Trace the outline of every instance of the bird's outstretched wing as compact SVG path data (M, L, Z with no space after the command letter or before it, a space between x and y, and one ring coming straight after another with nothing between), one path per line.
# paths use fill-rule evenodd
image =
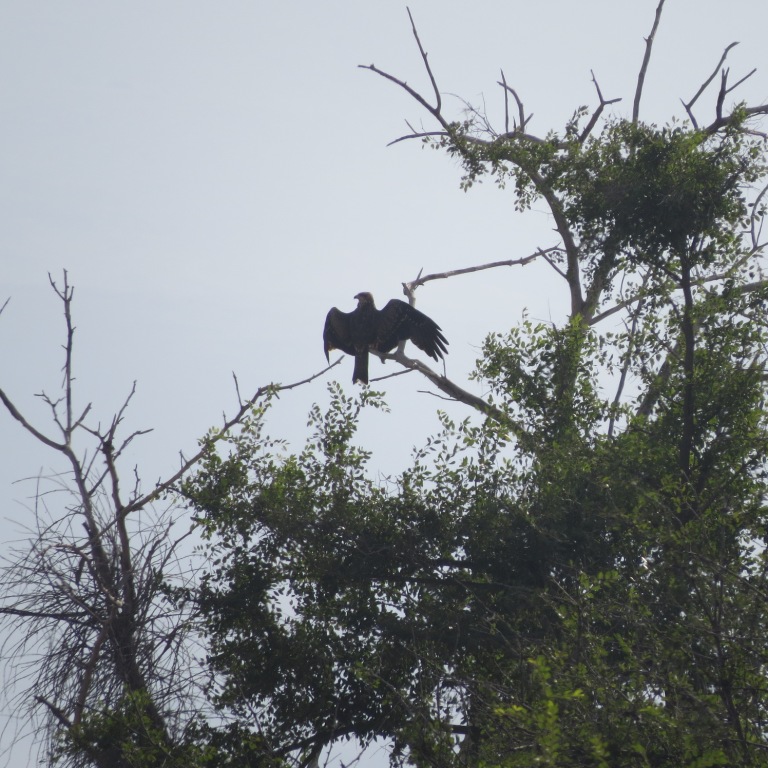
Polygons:
M447 351L447 341L441 332L441 328L430 318L401 300L392 299L378 312L378 324L376 340L371 346L377 351L384 353L389 352L397 346L400 341L411 340L417 347L436 360L442 357Z
M325 356L329 361L329 352L334 349L338 349L349 355L355 355L356 351L352 343L350 327L350 317L353 313L345 313L334 307L328 312L325 323L323 335Z

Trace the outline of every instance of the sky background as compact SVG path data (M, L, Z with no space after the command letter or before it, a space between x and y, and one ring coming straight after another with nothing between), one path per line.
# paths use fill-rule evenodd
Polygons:
M394 85L356 66L373 63L431 95L404 4L381 0L272 3L186 0L111 2L0 0L0 304L11 298L0 318L0 386L35 426L54 437L48 411L36 393L58 394L64 335L62 308L48 284L48 272L59 282L65 268L74 287L76 410L93 403L91 425L108 423L136 381L137 387L124 430L153 429L125 454L124 474L136 465L146 487L171 474L205 431L237 407L232 371L245 397L266 383L297 381L324 368L321 334L328 308L353 309L355 292L370 290L381 306L415 276L522 256L557 242L542 205L522 216L514 212L512 195L486 183L464 194L459 188L460 170L452 160L415 142L385 145L407 131L406 120L431 130L430 117ZM596 105L592 70L606 98L623 97L610 114L627 117L657 0L543 0L539 2L414 0L409 4L451 117L461 117L460 95L503 125L503 97L497 84L500 68L533 114L528 130L539 135L560 129L579 105ZM759 70L734 96L754 104L768 102L768 4L760 0L667 0L644 90L641 119L660 124L684 115L680 100L690 98L714 68L726 44L741 41L728 57L733 82L756 66ZM417 292L417 306L439 322L451 344L446 373L459 384L482 396L482 385L467 381L485 334L517 325L525 313L538 320L559 322L566 309L566 288L542 266L484 272L428 284ZM405 467L411 450L438 428L437 408L463 419L470 411L427 394L428 382L412 373L382 382L392 413L365 413L360 441L378 446L371 468L385 475ZM22 534L35 484L20 479L63 470L62 461L0 411L0 555ZM281 397L270 418L270 431L301 450L310 404L327 402L327 377ZM716 82L696 108L702 124L712 118ZM331 373L351 393L352 360L346 360ZM28 743L5 755L11 767L27 765ZM396 370L371 360L371 376Z

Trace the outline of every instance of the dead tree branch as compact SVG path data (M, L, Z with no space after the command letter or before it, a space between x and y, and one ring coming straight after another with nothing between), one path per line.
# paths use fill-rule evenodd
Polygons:
M639 119L639 115L640 103L645 79L650 60L653 44L660 20L663 7L665 0L660 0L656 10L654 22L650 33L646 40L646 46L643 61L638 76L636 90L633 105L632 122L637 123Z
M698 99L710 84L724 63L730 50L738 44L738 42L733 42L726 47L718 63L710 75L702 84L698 90L688 102L683 102L684 107L694 128L698 129L698 124L692 112L692 108Z
M134 510L145 506L176 485L180 479L188 473L211 449L214 445L222 440L230 432L232 428L241 423L245 415L252 410L257 403L269 397L275 396L279 393L300 387L324 375L334 367L340 363L341 358L321 370L301 380L288 384L269 384L258 388L251 398L244 402L232 417L226 419L218 432L207 440L205 445L190 458L184 461L178 471L164 481L158 483L153 491L127 505L125 509L126 514Z
M173 504L158 514L153 506L261 401L320 377L334 365L294 383L261 386L247 402L238 396L238 409L178 470L147 494L140 494L138 476L126 500L117 462L129 443L148 430L139 430L120 440L119 432L136 389L136 382L106 428L89 426L90 403L81 412L75 409L73 291L65 270L62 284L48 278L64 309L65 333L62 393L57 399L42 393L59 434L53 438L31 424L7 394L0 388L0 400L9 414L40 443L64 456L68 464L67 476L55 476L56 490L68 493L65 513L51 517L44 499L47 494L38 487L33 511L35 522L28 545L4 570L4 592L0 612L15 623L15 635L1 646L18 670L10 675L25 687L15 696L28 707L31 701L43 706L49 717L48 734L52 745L58 738L57 731L75 728L87 713L117 707L129 697L139 719L149 725L136 739L149 739L148 745L167 754L184 727L184 718L199 705L199 687L190 671L195 664L188 644L191 608L182 604L170 612L163 582L183 583L192 576L183 572L176 549L190 534L189 530L172 539ZM114 766L114 756L95 744L78 747L89 762L98 766ZM76 451L77 433L87 434L96 444L95 450Z
M599 103L579 137L579 142L582 143L588 138L602 114L606 106L622 101L620 97L606 100L603 96L601 90L593 72L591 72L592 77L592 81L595 87L598 97Z
M532 114L526 118L523 103L515 90L507 84L503 70L501 70L501 81L497 83L502 86L504 92L505 104L505 134L510 135L519 131L524 133L528 122L532 119ZM515 100L518 110L518 123L513 125L513 131L509 130L509 106L508 99L510 93Z
M446 131L450 131L450 124L442 117L442 98L426 52L419 37L412 14L408 7L407 11L411 24L412 32L416 41L421 57L432 87L435 99L434 106L429 103L420 93L411 87L404 81L378 68L374 64L366 65L359 65L359 68L367 69L396 84L402 88L434 117Z
M562 253L562 249L558 245L545 249L539 249L534 253L528 256L517 259L502 260L474 266L425 275L419 274L415 280L403 283L403 293L410 299L416 289L430 281L445 279L465 274L503 267L524 266L533 262L541 257L545 259L553 254Z

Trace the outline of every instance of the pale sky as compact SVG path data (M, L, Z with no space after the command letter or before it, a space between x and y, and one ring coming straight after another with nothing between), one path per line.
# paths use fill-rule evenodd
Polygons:
M75 286L77 403L93 402L93 424L108 422L136 379L137 389L125 430L155 428L126 455L125 474L136 464L147 488L176 469L180 449L189 455L204 432L236 407L233 370L245 396L266 383L295 381L323 368L322 325L328 308L353 309L355 292L370 290L381 306L422 269L427 273L522 256L557 242L541 205L522 217L514 213L512 195L488 183L465 194L459 188L460 171L452 160L415 142L385 145L407 131L405 119L430 130L429 116L395 86L356 65L375 63L429 95L429 85L413 40L405 5L381 0L276 3L176 1L115 3L0 0L0 304L11 298L0 319L0 385L38 428L52 435L49 414L35 393L58 391L64 335L61 307L48 285L48 271L59 281L64 268ZM534 115L529 130L540 135L561 127L578 106L596 104L592 70L606 98L624 97L611 114L627 117L657 0L477 0L471 3L411 0L411 9L450 114L460 117L462 106L452 93L486 109L498 126L503 116L500 69ZM667 0L645 86L641 118L658 124L685 115L681 105L711 72L727 44L740 41L728 58L733 81L757 67L757 73L734 95L755 104L768 101L768 4L761 0ZM439 322L450 343L447 374L479 395L484 392L467 380L485 333L514 326L527 310L533 318L557 321L563 317L565 288L544 268L527 267L434 282L418 290L418 307ZM423 393L429 383L411 374L383 382L393 413L365 415L361 440L381 447L372 465L385 474L405 467L411 448L437 429L437 407L461 419L471 412ZM0 411L3 461L0 471L0 542L19 537L33 485L13 482L64 465ZM308 407L327 398L324 379L281 398L270 420L271 431L301 450ZM352 360L345 360L332 374L351 392ZM715 90L700 99L700 121L711 120ZM17 750L8 757L11 768L26 765L28 750ZM396 370L371 360L371 376Z

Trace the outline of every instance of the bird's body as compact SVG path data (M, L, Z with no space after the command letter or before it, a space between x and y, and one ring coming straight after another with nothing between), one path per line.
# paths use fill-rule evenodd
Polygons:
M363 292L355 296L358 302L357 308L348 314L334 307L329 312L326 318L323 336L326 359L332 349L337 349L355 357L353 380L368 383L368 363L369 351L387 353L394 349L401 341L410 340L420 349L437 361L447 352L447 341L434 321L405 302L396 299L390 300L380 311L376 307L371 293Z

